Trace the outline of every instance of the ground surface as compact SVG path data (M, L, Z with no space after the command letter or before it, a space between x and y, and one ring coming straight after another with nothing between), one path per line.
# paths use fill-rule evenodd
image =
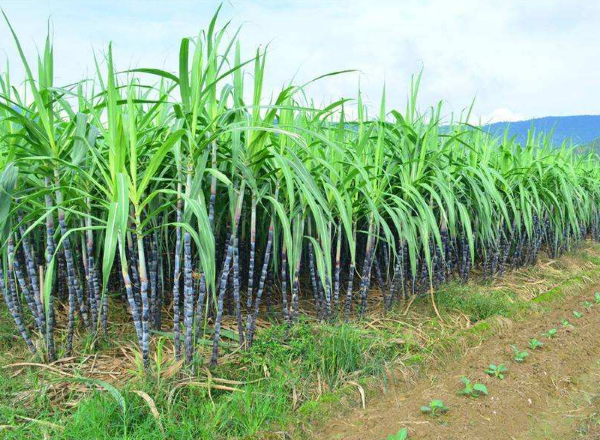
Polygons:
M421 375L416 383L391 389L387 393L371 398L366 408L329 422L317 438L353 440L383 439L405 427L409 429L410 439L450 440L457 439L519 439L600 439L598 416L600 412L600 305L594 302L594 293L600 290L600 285L589 284L583 291L547 303L536 312L517 322L507 320L497 327L498 332L478 346L468 350L465 356ZM469 398L456 394L461 388L460 378L464 376L487 386L489 393L487 397ZM442 399L450 411L437 419L420 414L420 408L432 399ZM488 365L504 363L509 370L504 380L490 377L483 372ZM529 352L529 356L524 363L515 363L511 344ZM530 338L536 338L546 345L533 351L527 346ZM550 339L542 334L553 328L557 329L556 335ZM583 313L582 318L575 317L573 311ZM562 322L565 318L572 324L565 327Z

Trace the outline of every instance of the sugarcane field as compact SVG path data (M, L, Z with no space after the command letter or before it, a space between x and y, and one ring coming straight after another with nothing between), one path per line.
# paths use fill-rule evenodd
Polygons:
M131 1L3 0L0 9L0 439L87 439L476 440L600 439L600 113L596 83L600 60L591 55L600 41L600 3L572 1L351 1Z

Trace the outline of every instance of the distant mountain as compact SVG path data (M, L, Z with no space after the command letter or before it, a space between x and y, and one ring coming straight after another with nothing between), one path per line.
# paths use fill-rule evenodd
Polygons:
M481 128L493 134L502 134L507 127L509 131L509 136L516 136L516 139L521 142L526 140L528 130L534 127L536 132L553 133L552 139L554 144L559 145L566 140L572 140L573 144L581 145L588 144L600 138L600 115L578 115L580 116L544 117L540 118L514 122L500 122L487 125Z

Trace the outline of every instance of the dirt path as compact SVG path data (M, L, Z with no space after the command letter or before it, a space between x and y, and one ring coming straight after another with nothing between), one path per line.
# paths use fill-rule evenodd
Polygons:
M461 359L449 362L441 369L425 374L414 384L406 389L394 389L367 402L367 408L329 422L324 432L316 435L320 439L369 440L382 440L404 427L409 429L410 439L447 440L470 439L524 440L537 439L568 440L581 439L600 439L600 426L596 413L600 413L600 305L594 303L594 293L600 286L589 286L584 290L547 305L540 311L519 322L511 323L480 345L469 350ZM489 393L487 397L469 398L456 394L461 388L460 378L464 376L487 386ZM432 399L442 399L451 410L441 417L433 418L420 414L419 408ZM509 370L504 380L489 377L484 372L487 365L503 363ZM511 343L529 352L529 356L523 364L514 362ZM530 338L536 338L546 344L541 348L532 351L527 345ZM553 327L558 333L551 339L541 335ZM573 325L565 327L560 322L565 318ZM583 313L581 318L574 317L573 310ZM584 307L585 300L593 304L589 308Z

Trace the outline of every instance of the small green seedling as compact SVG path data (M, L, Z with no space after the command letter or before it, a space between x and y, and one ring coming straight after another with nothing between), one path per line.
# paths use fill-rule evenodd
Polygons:
M500 379L504 379L505 375L505 374L508 370L505 366L504 364L500 364L496 365L494 364L490 364L488 368L485 371L485 373L493 377L499 378Z
M482 395L488 395L488 391L486 386L482 384L478 383L473 383L467 377L461 377L461 381L465 387L459 392L459 394L471 397L478 397Z
M450 409L445 406L442 400L435 399L430 402L428 406L422 406L420 409L422 413L428 414L434 417L445 413Z
M566 327L570 327L571 325L569 321L565 319L564 318L561 322L562 326L566 328Z
M521 363L525 361L525 360L529 355L530 354L526 351L520 351L515 345L510 346L515 354L514 360L519 363Z
M555 337L557 333L557 329L553 328L549 330L547 331L549 332L542 334L545 336L551 339Z
M577 311L573 311L573 316L574 314L575 318L580 318L584 315L583 314Z
M587 309L591 308L592 304L590 301L585 301L584 303L584 307Z
M529 341L529 347L533 350L543 347L544 344L540 341L534 338Z
M600 304L600 292L596 292L594 296L596 304Z
M408 432L407 428L402 428L398 433L391 435L390 435L385 439L388 440L407 440L408 438Z

